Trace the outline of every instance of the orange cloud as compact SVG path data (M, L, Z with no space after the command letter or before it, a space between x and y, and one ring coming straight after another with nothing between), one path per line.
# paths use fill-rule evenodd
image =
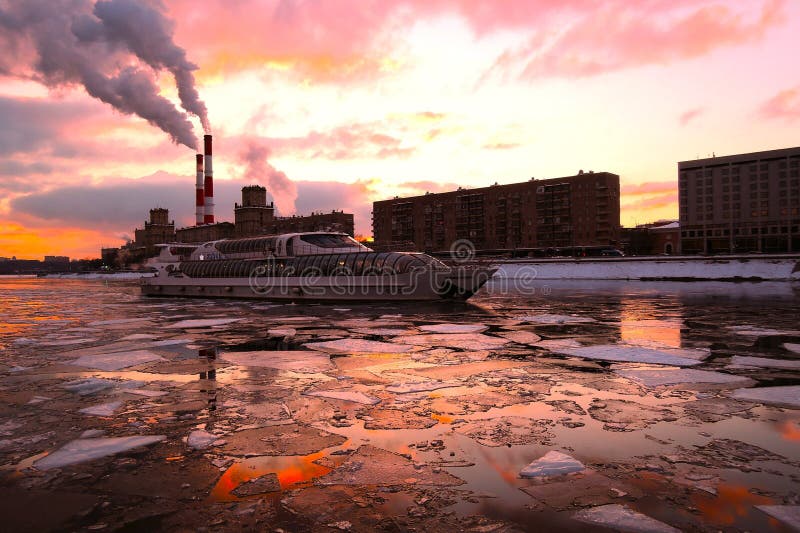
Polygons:
M760 109L760 115L765 118L772 119L782 119L788 121L794 121L800 118L800 86L785 90L778 93L763 104Z
M621 186L621 192L623 199L627 197L669 193L676 193L678 187L676 181L662 181L658 182L648 182L637 184L625 184Z

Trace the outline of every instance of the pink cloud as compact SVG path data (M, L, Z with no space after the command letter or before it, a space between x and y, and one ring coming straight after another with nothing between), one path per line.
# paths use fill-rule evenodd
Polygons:
M705 109L701 108L696 108L688 110L681 114L679 118L679 122L681 126L685 126L705 112Z
M506 52L498 58L490 72L507 76L512 72L524 79L558 76L574 78L589 76L650 64L662 64L699 57L721 47L741 44L761 39L768 29L783 21L784 0L763 0L760 12L739 11L731 5L723 5L705 0L687 0L682 2L609 2L596 9L585 11L563 31L555 33L540 31L534 34L526 45Z
M621 186L621 194L623 199L633 196L643 196L668 193L677 193L678 186L676 181L659 181L657 182L646 182L638 184L625 184Z
M783 119L787 121L794 121L800 118L800 86L785 90L778 93L763 104L760 109L760 115L765 118L772 119Z

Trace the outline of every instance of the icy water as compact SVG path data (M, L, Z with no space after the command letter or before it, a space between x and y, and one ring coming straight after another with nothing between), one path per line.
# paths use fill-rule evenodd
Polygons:
M495 282L466 303L410 304L277 305L266 302L142 298L136 283L2 278L0 284L0 502L6 530L117 530L454 531L615 530L638 531L790 531L800 523L800 286L776 283L742 283L541 282L521 290Z

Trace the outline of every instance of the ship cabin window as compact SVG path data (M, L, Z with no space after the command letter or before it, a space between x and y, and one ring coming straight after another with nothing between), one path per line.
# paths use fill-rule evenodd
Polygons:
M306 243L323 248L360 248L359 243L350 237L346 235L321 233L317 234L300 235L300 240Z

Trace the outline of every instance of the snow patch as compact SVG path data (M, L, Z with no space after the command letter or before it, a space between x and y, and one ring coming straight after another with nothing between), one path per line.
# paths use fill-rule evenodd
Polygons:
M776 519L786 524L796 531L800 531L800 506L796 505L757 505L756 508Z
M166 435L155 435L151 436L138 436L103 438L78 439L69 442L59 449L34 463L35 467L42 470L57 468L88 461L112 455L143 446L147 446L166 440Z
M84 408L79 410L80 413L88 415L107 417L113 416L114 412L122 406L123 402L121 401L114 401L111 402L100 404L90 407Z
M191 448L199 450L207 448L219 439L218 436L202 430L196 430L191 432L187 438L187 445Z
M520 471L520 477L525 478L532 478L550 476L558 476L581 471L585 469L584 465L579 461L563 453L556 451L549 451L545 455L529 464Z
M582 510L574 514L572 518L581 522L600 526L619 531L639 533L680 533L680 530L619 504L609 504Z

